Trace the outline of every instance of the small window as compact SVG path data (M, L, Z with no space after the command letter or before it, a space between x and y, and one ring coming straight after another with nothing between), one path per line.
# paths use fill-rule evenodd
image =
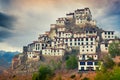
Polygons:
M68 42L68 39L66 39L66 42Z
M76 43L75 44L76 46Z
M98 65L98 62L95 62L95 65Z
M76 37L75 40L76 42Z
M93 65L93 62L87 62L87 65Z
M93 51L93 49L90 50Z
M107 34L106 31L105 34Z
M91 41L93 41L93 38L91 38Z
M86 42L86 45L88 45L88 42Z
M83 41L83 38L81 38L81 41Z
M81 67L81 71L84 71L84 67Z
M80 65L85 65L85 62L80 62Z
M113 32L110 33L113 35Z
M88 38L86 38L86 41L88 41Z
M84 45L82 41L81 45Z
M91 45L93 45L93 42L91 42Z

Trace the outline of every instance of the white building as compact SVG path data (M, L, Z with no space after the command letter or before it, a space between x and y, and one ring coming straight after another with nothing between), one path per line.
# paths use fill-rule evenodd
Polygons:
M61 48L47 48L42 50L42 55L51 56L64 56L65 52L65 50Z
M57 36L55 37L66 38L71 38L73 34L72 33L72 32L60 31L58 33L57 31Z
M33 52L27 52L27 53L28 58L27 56L28 60L39 61L40 59L40 53L36 51L31 51Z
M109 43L107 42L102 42L100 46L102 54L103 53L108 53L109 47Z
M101 35L102 35L102 38L103 40L108 39L115 39L114 31L103 31Z
M56 20L56 25L62 26L60 25L65 25L65 20L67 19L63 18L58 18L58 20Z
M81 71L91 71L100 70L100 66L98 64L99 61L97 60L79 60L78 63L78 70Z

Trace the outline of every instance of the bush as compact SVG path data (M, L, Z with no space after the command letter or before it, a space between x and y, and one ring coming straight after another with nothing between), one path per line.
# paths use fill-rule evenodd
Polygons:
M107 56L105 56L104 59L104 67L107 68L113 68L113 67L115 64L111 57Z
M110 70L106 70L106 72L102 72L102 71L97 72L96 77L95 75L95 80L120 80L120 75L119 77L120 73L120 67L116 66L114 66L114 68Z
M53 74L53 72L49 66L40 66L38 73L34 73L32 79L33 80L49 80Z
M71 55L71 57L70 55L68 60L66 60L66 68L69 69L73 69L77 68L78 65L76 56L75 55Z

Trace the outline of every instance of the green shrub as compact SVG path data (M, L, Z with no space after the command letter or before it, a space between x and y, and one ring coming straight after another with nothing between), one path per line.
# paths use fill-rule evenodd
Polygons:
M49 66L40 66L38 73L34 73L32 77L32 80L48 80L52 77L50 76L53 76L53 72Z
M73 69L77 68L78 64L77 59L75 55L71 55L71 57L70 55L68 60L66 60L66 68L69 69Z

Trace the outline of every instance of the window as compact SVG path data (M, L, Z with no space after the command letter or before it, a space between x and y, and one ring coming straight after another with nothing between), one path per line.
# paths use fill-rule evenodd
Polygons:
M77 44L80 45L80 43Z
M76 37L75 40L76 42Z
M83 38L81 38L81 41L83 41Z
M106 32L105 33L106 35Z
M86 41L88 41L88 38L86 38Z
M93 62L87 62L87 65L93 65Z
M93 42L91 42L91 45L93 45Z
M105 47L108 47L108 44L105 44Z
M78 40L79 41L80 41L79 37Z
M110 38L110 36L107 37Z
M91 38L91 41L93 41L93 38Z
M69 39L66 39L66 43L68 40Z
M93 51L93 49L90 50Z
M110 32L108 32L108 35L110 35Z
M72 43L69 44L72 46Z
M94 62L95 65L98 65L98 62Z
M72 41L72 39L69 40Z
M93 47L91 46L90 46L91 48Z
M84 71L84 67L81 67L81 71Z
M76 43L75 44L76 46Z
M88 42L86 42L86 45L88 45Z
M82 41L81 45L84 45Z
M88 53L88 50L87 51Z
M113 32L110 33L113 35Z
M80 65L85 65L85 62L80 62Z

